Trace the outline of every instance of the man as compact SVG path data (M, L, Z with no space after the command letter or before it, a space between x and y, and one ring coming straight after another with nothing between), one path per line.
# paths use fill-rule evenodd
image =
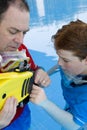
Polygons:
M34 70L35 72L35 80L34 82L38 84L38 83L42 85L43 86L48 86L48 85L50 82L50 80L46 72L45 72L40 68L36 65L35 64L26 47L24 46L23 41L24 36L29 29L29 8L25 0L0 0L0 52L15 51L20 51L25 50L26 52L26 56L29 57L30 57L29 64L30 64L30 68ZM0 109L0 129L7 130L29 130L30 124L30 111L28 105L19 106L17 109L18 102L16 98L15 100L15 97L9 97L6 101L2 109L1 111ZM9 87L11 87L10 85Z
M78 20L70 22L68 25L64 25L60 30L58 30L56 34L52 37L54 42L54 46L59 58L58 61L61 77L61 84L63 92L63 95L66 102L66 107L63 111L59 106L57 106L48 99L43 89L34 85L32 91L30 95L30 101L39 105L53 117L60 125L64 127L65 130L76 130L80 128L86 130L87 116L87 23L85 23L79 20Z

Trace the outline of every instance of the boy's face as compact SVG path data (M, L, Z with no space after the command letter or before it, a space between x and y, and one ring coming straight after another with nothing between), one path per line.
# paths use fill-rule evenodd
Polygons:
M62 50L58 50L57 53L59 57L58 64L59 62L59 64L66 73L67 71L67 73L75 75L82 74L82 75L87 74L87 59L81 60L77 57L73 55L73 53L69 51L64 50L60 49Z
M16 51L21 44L22 43L23 43L24 34L29 30L29 12L23 11L21 11L15 7L9 7L9 8L5 14L4 13L4 18L2 20L0 24L0 51Z

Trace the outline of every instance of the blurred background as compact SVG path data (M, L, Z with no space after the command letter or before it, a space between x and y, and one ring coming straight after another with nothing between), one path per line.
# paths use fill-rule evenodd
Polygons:
M32 56L36 63L45 68L46 72L48 70L57 63L58 58L54 49L54 48L53 44L51 40L51 36L55 34L57 30L61 28L63 25L67 24L71 21L73 20L74 21L78 19L83 20L81 21L87 22L87 0L27 0L28 3L30 8L30 31L25 35L24 42L25 44L28 48ZM37 106L31 103L29 103L30 109L31 109L32 119L31 126L31 130L60 130L61 128L61 126L52 119L44 110ZM52 74L51 77L51 83L49 87L45 88L45 90L49 99L62 108L64 107L65 103L64 99L63 99L61 87L60 82L61 78L59 72Z

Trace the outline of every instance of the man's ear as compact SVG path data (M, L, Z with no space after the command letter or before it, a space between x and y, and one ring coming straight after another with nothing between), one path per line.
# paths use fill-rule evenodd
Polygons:
M86 55L85 62L87 66L87 57Z

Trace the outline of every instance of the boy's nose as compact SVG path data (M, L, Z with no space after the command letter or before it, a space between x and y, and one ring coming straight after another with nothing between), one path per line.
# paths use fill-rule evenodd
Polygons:
M62 65L62 61L59 57L58 62L58 63L61 67Z

